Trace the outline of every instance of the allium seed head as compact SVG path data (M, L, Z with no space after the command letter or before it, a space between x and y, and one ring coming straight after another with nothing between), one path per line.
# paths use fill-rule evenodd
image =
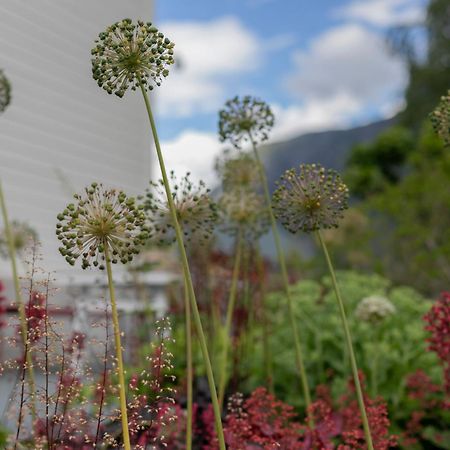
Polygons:
M240 188L252 190L256 190L260 184L260 178L258 168L253 157L246 153L239 153L238 157L229 158L227 153L224 158L216 162L216 169L219 175L222 179L222 185L223 191L229 191L236 188Z
M179 181L172 170L170 174L170 182L172 195L179 224L187 242L194 241L201 243L210 238L217 220L217 208L210 196L210 191L202 180L196 184L191 181L189 172ZM164 186L163 179L156 182L150 182L151 189L147 191L144 203L151 239L160 245L169 245L175 242L176 237L171 214Z
M281 178L277 189L273 195L273 206L275 214L285 228L294 233L299 231L310 232L337 227L339 220L343 215L343 211L348 208L348 189L336 171L324 168L318 164L301 164L298 170L294 169L287 170Z
M148 232L145 226L145 215L141 207L137 206L134 198L127 197L122 191L112 190L105 190L101 184L92 183L90 187L86 188L84 194L74 196L76 202L68 205L64 211L57 216L56 234L62 245L59 250L69 264L74 265L77 259L81 257L83 269L93 266L103 270L106 250L108 252L112 263L122 262L124 264L131 261L148 238Z
M141 83L145 88L151 90L155 85L160 86L163 78L168 76L169 72L168 67L174 63L173 50L174 44L149 22L145 23L141 21L134 23L129 19L124 19L110 26L103 32L99 34L99 38L95 41L97 45L92 50L92 71L94 80L110 94L114 93L122 98L129 86L134 91Z
M395 314L396 310L395 306L386 298L378 295L374 295L365 298L359 303L355 311L355 316L359 319L363 321L376 324L382 321L389 316Z
M225 103L224 109L219 112L219 124L218 124L220 140L223 142L228 140L236 147L240 147L242 141L251 140L252 143L257 144L267 140L270 131L274 124L274 116L268 104L250 96L246 96L241 99L237 96Z
M430 115L430 119L435 130L437 134L441 137L444 142L445 146L450 147L450 89L446 96L442 96L439 104L436 108Z
M237 188L224 193L218 203L222 227L223 231L234 236L240 233L246 240L255 240L268 231L270 224L270 218L263 198L254 192L241 188Z
M29 245L33 245L33 243L37 242L38 238L36 231L32 228L26 223L17 221L11 221L10 228L14 245L16 252L20 253L24 251ZM0 256L7 257L9 256L8 244L6 236L6 230L2 230L0 233Z
M0 70L0 112L2 112L6 109L10 102L11 98L11 86L8 80L4 74L2 70Z

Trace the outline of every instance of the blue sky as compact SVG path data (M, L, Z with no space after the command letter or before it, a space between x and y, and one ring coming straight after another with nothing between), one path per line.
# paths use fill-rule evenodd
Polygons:
M196 177L212 178L212 162L220 150L216 135L217 111L226 99L236 95L255 95L269 102L274 110L277 120L272 140L284 140L309 131L347 127L391 116L401 108L403 91L407 83L407 71L401 60L388 52L384 38L385 30L396 24L423 21L427 0L169 0L156 0L155 17L162 31L176 42L176 53L179 63L158 91L157 105L159 129L168 155L169 165L178 171L190 168Z

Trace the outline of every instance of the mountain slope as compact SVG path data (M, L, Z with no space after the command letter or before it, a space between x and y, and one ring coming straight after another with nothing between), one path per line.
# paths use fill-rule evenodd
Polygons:
M287 141L267 145L261 148L262 158L266 167L269 180L271 187L285 170L303 163L320 163L327 168L331 168L341 171L345 166L346 160L352 147L357 144L372 141L379 134L391 126L395 123L395 118L377 122L367 125L350 129L342 130L335 130L305 134Z

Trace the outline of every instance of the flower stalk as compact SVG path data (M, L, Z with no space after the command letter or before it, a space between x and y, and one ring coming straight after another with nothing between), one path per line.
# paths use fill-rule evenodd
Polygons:
M286 297L291 329L293 335L295 350L296 363L299 374L307 411L311 404L311 399L309 385L304 365L299 333L294 311L292 297L289 286L289 281L286 264L285 257L277 227L275 217L272 208L271 199L266 174L256 145L251 133L249 131L249 138L251 142L254 155L259 171L261 183L263 187L265 199L270 219L271 226L275 244L282 277L283 284Z
M324 254L331 278L333 287L338 305L340 315L344 332L345 340L351 367L353 379L363 426L366 442L368 450L372 450L374 449L367 415L365 406L363 393L359 377L357 364L352 342L351 332L348 323L343 300L341 296L334 269L327 247L319 228L316 233L319 243Z
M166 194L171 214L178 247L181 259L185 281L188 289L191 306L193 314L194 325L196 329L200 343L201 350L205 365L214 413L216 430L218 438L220 450L226 450L225 442L221 418L221 414L211 362L209 354L194 290L182 232L179 224L166 170L163 156L150 103L145 87L138 75L138 83L143 96L154 140L158 160Z
M185 316L186 338L186 355L187 377L187 408L186 431L186 450L192 450L193 417L193 367L192 342L191 308L189 298L189 290L186 283L184 283Z
M131 450L131 447L128 424L127 403L126 397L124 369L121 342L121 334L117 308L115 291L112 273L111 261L108 247L105 242L105 262L108 280L108 285L110 297L114 334L116 356L118 368L120 403L121 418L124 449L127 450Z
M28 326L26 316L25 308L22 297L18 272L17 267L16 252L14 240L10 225L6 204L1 181L0 182L0 203L8 248L10 258L15 294L19 315L21 334L24 347L24 364L27 368L29 389L30 390L31 404L31 413L34 421L36 417L35 398L35 381L33 364L28 337Z
M242 241L240 231L236 239L236 251L234 261L231 285L227 306L226 318L224 330L224 338L221 361L220 368L219 391L219 404L223 406L226 382L227 376L226 377L228 354L231 338L232 340L231 332L231 328L235 305L237 291L237 287L240 269L242 249Z

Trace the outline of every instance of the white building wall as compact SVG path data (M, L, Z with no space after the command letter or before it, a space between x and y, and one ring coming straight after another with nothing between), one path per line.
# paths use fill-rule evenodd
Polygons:
M12 84L12 104L0 117L0 176L2 180L11 219L26 221L37 231L42 242L44 259L42 264L46 270L55 270L64 275L69 272L69 267L57 252L58 242L54 234L56 216L70 200L72 191L79 191L94 180L109 186L123 188L127 193L136 194L143 191L150 176L150 156L152 151L143 102L139 93L129 93L122 99L109 95L97 86L91 76L90 51L97 36L107 25L124 17L150 19L152 0L0 0L0 65ZM9 264L0 260L0 278L9 275Z

